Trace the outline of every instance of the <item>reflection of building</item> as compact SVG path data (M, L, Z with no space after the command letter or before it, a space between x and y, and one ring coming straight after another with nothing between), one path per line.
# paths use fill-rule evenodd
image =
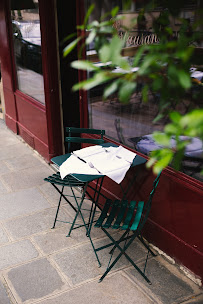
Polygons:
M4 83L4 91L6 107L5 119L8 127L14 132L18 134L31 146L36 150L48 161L54 156L62 153L65 149L63 141L64 133L64 126L84 126L97 127L106 129L107 140L121 141L126 145L135 148L127 139L152 133L152 120L157 111L157 105L156 100L158 96L150 96L150 104L142 105L140 101L140 89L128 105L121 105L115 97L105 103L100 99L102 87L90 93L91 101L85 92L73 93L70 88L78 79L82 79L87 76L71 69L69 63L76 58L76 53L72 53L69 57L64 60L62 54L62 38L75 31L75 24L81 24L84 15L83 0L70 1L67 8L62 0L51 0L46 3L42 0L34 2L39 5L40 14L36 15L36 7L10 7L15 3L28 3L33 1L15 1L1 0L0 5L0 42L1 70ZM190 269L196 274L203 277L202 261L203 248L201 230L201 220L203 186L201 182L181 172L177 172L168 167L163 173L159 192L155 199L149 223L150 229L146 229L146 237L168 254ZM17 36L13 37L11 10L22 10L22 17L26 16L26 22L39 18L41 42L40 51L35 40L29 41L22 37L21 41L17 40ZM139 194L139 187L133 195L142 195L148 187L149 179L145 177L149 174L143 169L137 183L143 191ZM119 196L118 189L108 181L104 185L103 191L113 196ZM38 65L37 60L42 61L42 69L41 74L37 69ZM17 42L19 43L20 57L15 56ZM158 125L154 128L162 130L162 125ZM22 53L22 39L25 47Z

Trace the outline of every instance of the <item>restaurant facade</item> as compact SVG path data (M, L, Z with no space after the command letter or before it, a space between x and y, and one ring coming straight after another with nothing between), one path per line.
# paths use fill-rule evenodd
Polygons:
M84 18L85 12L92 1L78 0L65 4L63 0L0 0L0 53L1 71L5 104L4 114L7 127L20 136L48 162L55 156L65 153L66 149L64 142L64 130L66 126L85 127L105 129L106 133L106 141L113 142L124 146L147 158L149 153L148 144L153 144L151 136L152 132L156 130L162 131L167 120L162 120L156 124L152 123L158 112L157 100L159 96L151 94L147 104L142 103L140 90L134 94L128 104L121 104L116 96L104 102L101 96L104 87L100 86L88 92L83 91L73 92L71 88L76 83L91 76L87 73L70 68L70 62L78 58L76 52L72 52L68 57L63 58L64 38L75 31L77 24L81 24ZM177 171L170 167L166 168L162 174L159 187L155 196L149 220L146 226L145 233L146 239L202 280L203 276L203 264L202 215L203 181L200 171L201 161L203 148L200 139L194 138L188 148L187 161L184 165L182 171ZM150 17L145 16L149 22L141 22L139 28L135 28L126 40L125 56L131 57L135 48L144 43L149 44L158 43L158 39L151 30ZM122 1L104 1L95 1L95 10L91 19L99 20L100 16L117 5L121 8L119 13L125 15L127 21L137 16L142 6L142 1L135 1L127 12L123 10ZM145 199L145 195L149 192L154 175L142 166L130 196L137 199ZM181 11L182 17L194 23L197 17L196 12L201 1L193 1ZM119 186L106 178L103 187L103 193L108 197L119 198L121 194ZM85 55L93 62L99 61L95 57L94 44L86 50ZM122 40L125 35L122 22L115 25ZM131 169L125 178L123 187L127 186L132 176L135 172ZM173 32L178 35L179 24L177 20L173 20ZM187 102L182 104L179 110L185 113L187 106ZM161 12L157 10L152 13L156 16ZM199 53L203 46L200 44Z

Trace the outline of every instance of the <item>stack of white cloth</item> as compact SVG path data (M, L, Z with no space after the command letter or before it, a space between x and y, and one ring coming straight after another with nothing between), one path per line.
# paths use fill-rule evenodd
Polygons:
M124 178L134 159L136 154L128 150L121 146L117 147L107 147L95 145L90 147L84 148L73 152L71 156L60 166L60 174L62 179L69 174L78 174L101 175L106 175L117 183L119 184Z

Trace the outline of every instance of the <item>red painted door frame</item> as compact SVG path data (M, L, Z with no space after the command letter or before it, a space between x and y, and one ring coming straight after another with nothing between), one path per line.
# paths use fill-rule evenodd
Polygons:
M59 84L58 63L57 59L58 55L56 15L55 0L50 0L48 5L46 0L39 0L39 10L41 26L42 50L42 57L45 97L45 107L34 99L23 93L18 90L16 84L17 84L16 77L11 22L9 1L3 0L0 3L0 26L1 56L1 66L3 81L6 113L5 118L7 126L16 133L22 136L25 141L35 149L48 161L54 156L62 153L62 133L61 114L60 101Z

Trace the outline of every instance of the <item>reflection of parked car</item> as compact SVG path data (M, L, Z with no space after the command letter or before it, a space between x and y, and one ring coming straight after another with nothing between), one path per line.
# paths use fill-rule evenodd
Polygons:
M34 71L42 74L41 50L41 44L40 23L38 22L22 22L12 21L13 31L14 43L14 47L17 64L21 65L26 68L30 69Z

